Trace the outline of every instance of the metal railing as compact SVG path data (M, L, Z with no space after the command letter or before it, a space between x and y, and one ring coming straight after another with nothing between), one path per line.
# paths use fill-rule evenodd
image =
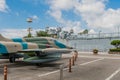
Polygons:
M69 39L98 39L111 38L120 38L120 33L116 32L114 33L105 33L91 34L85 34L77 35L73 35L69 36Z

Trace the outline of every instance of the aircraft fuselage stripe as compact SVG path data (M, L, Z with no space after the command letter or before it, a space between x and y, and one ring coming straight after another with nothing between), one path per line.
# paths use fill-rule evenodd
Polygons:
M24 49L28 49L28 44L25 42L24 41L22 38L15 38L11 40L14 42L19 42L21 45L23 50Z
M55 40L54 41L55 45L56 45L60 48L65 48L67 47L63 44Z
M4 54L8 53L7 49L4 45L0 43L0 53Z
M20 38L15 38L11 40L14 42L22 42L24 41Z
M24 42L25 43L19 43L22 45L22 49L28 49L28 44Z

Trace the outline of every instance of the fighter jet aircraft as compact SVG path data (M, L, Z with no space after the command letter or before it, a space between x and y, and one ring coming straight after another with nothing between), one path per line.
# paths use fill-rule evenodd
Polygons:
M69 53L73 50L71 50L72 48L52 38L46 37L41 37L25 38L16 38L10 39L6 38L1 35L0 36L0 58L3 59L10 59L8 60L12 63L15 62L16 57L17 58L24 58L23 60L24 62L37 63L51 62L52 61L58 60L60 59L62 54L65 53Z

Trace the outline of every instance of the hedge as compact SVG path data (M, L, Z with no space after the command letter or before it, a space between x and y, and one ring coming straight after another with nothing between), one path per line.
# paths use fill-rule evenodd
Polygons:
M111 49L108 51L113 52L120 52L120 48L118 49Z

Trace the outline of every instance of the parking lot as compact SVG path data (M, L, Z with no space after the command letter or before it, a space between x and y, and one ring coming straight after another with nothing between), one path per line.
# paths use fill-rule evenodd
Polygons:
M69 62L69 58L71 58L71 55L69 54L65 54L61 60L49 63L41 64L40 66L36 66L35 64L24 63L24 62L18 60L16 63L9 63L8 60L0 60L0 80L3 80L3 66L6 64L8 68L8 80L60 80L60 71L59 69L60 65L64 65L63 74L63 79L66 80L119 80L120 78L120 56L118 55L102 54L96 55L90 54L86 54L80 53L78 57L76 63L75 61L75 66L72 66L72 72L70 73L69 74L67 65Z

